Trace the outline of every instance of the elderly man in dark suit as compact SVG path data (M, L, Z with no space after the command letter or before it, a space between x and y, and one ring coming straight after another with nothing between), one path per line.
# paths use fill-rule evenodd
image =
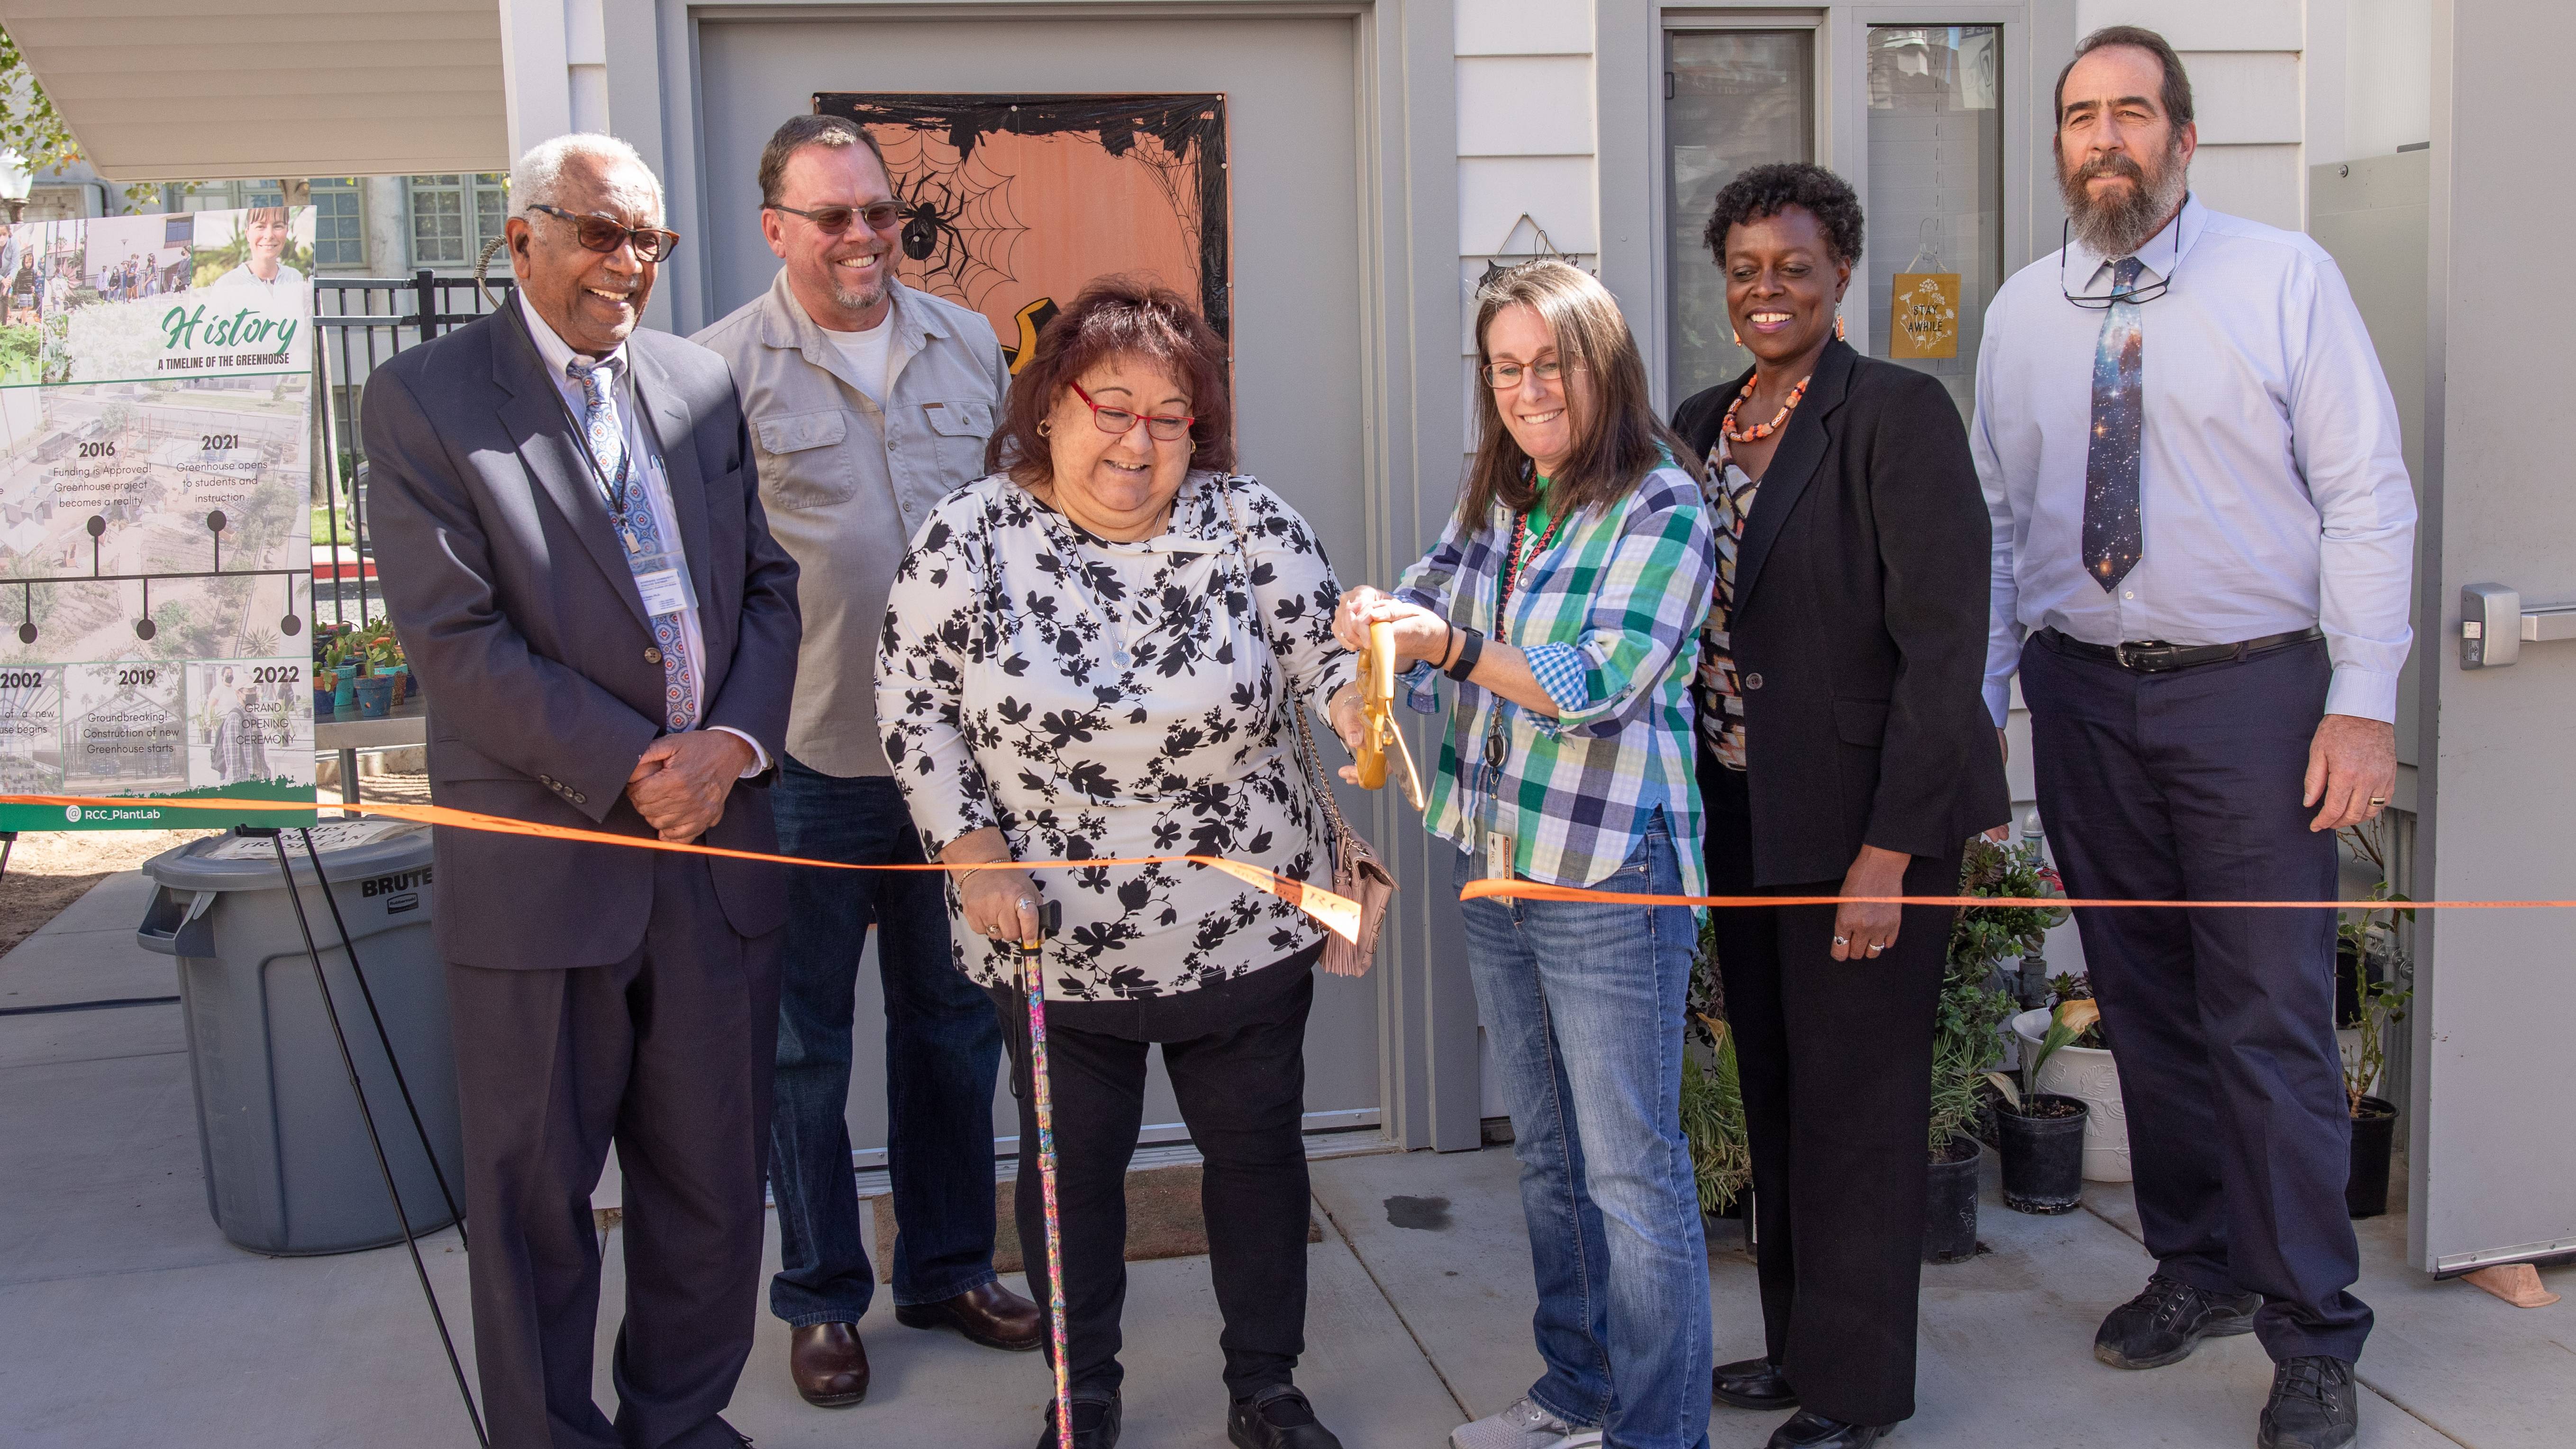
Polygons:
M550 825L764 852L776 849L766 789L783 747L800 631L793 564L770 537L729 372L717 355L669 335L635 330L660 261L672 248L657 180L624 142L586 134L540 143L514 169L507 251L522 288L515 303L377 368L363 398L378 557L393 621L437 708L427 750L438 803ZM752 1341L763 1232L763 1190L785 892L782 867L693 854L446 829L435 845L466 1145L474 1339L493 1446L731 1448L744 1441L721 1419ZM588 1202L613 1139L623 1168L627 1302L613 1369L620 1405L613 1426L591 1392L601 1256Z

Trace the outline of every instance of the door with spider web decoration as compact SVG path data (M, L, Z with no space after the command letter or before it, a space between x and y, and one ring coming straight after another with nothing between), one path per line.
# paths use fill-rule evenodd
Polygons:
M886 150L893 189L912 208L898 270L905 285L970 306L990 320L1004 348L1023 357L1047 317L1097 275L1146 273L1197 301L1229 345L1240 462L1307 518L1346 583L1370 579L1376 458L1371 421L1386 396L1369 323L1377 258L1365 249L1361 29L1349 15L1198 13L1158 20L1144 46L1132 22L1073 13L882 18L865 8L732 16L715 11L698 26L699 144L706 159L704 299L681 298L678 314L699 326L760 295L779 267L758 231L757 156L784 116L818 109L862 121ZM1448 948L1456 909L1428 872L1408 869L1379 969L1360 979L1318 976L1306 1038L1305 1126L1316 1146L1375 1139L1391 1047L1380 1037L1381 1006L1426 969L1405 951ZM873 931L858 972L848 1129L863 1168L886 1161L884 1012ZM1419 818L1353 787L1340 794L1343 811L1387 851L1420 850ZM1150 1071L1141 1141L1174 1144L1187 1136L1158 1053ZM997 1083L993 1128L1001 1151L1016 1151L1016 1108Z
M1196 301L1220 336L1231 337L1225 97L1222 93L1102 95L818 93L816 111L846 117L867 127L883 149L896 200L905 208L897 273L908 286L942 295L981 312L992 322L1014 373L1027 363L1039 331L1094 277L1113 272L1151 276Z

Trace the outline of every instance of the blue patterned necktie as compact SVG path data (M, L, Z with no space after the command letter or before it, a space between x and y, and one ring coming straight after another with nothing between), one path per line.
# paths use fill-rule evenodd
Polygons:
M2094 365L2082 532L2083 555L2091 576L2106 593L2115 590L2143 556L2140 493L2142 421L2142 331L2140 310L2136 302L2114 301L2105 313ZM2114 268L2114 295L2133 289L2143 265L2133 257L2120 260Z
M582 386L584 397L584 429L591 456L598 466L602 488L632 570L642 573L663 554L657 521L638 469L631 469L623 426L610 385L611 370L605 363L586 365L577 357L566 365L567 375ZM675 611L651 616L656 651L665 674L665 724L675 732L693 727L698 714L697 683L688 657L681 613Z

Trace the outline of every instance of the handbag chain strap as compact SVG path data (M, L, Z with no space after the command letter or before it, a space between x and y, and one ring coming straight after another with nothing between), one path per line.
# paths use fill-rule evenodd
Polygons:
M1350 830L1340 812L1319 759L1306 713L1295 697L1294 680L1288 676L1286 662L1267 623L1267 615L1254 584L1248 534L1244 531L1235 507L1234 490L1229 481L1221 484L1229 519L1243 563L1245 582L1256 624L1282 675L1280 694L1282 705L1294 724L1298 742L1297 756L1300 774L1304 777L1310 793L1329 823L1335 860L1339 859L1342 841L1350 837Z

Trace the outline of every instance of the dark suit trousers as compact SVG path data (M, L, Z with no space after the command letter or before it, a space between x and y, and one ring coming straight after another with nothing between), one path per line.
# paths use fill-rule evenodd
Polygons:
M1736 1040L1753 1175L1759 1278L1769 1358L1780 1364L1807 1409L1850 1423L1888 1426L1914 1413L1917 1307L1925 1226L1932 1039L1952 913L1945 908L1906 908L1896 944L1877 959L1837 963L1830 955L1835 907L1725 908L1711 912L1728 1022ZM1756 889L1748 782L1702 753L1710 890L1720 894L1834 894L1840 880ZM1903 880L1906 895L1955 894L1961 854L1913 858Z
M2264 1294L2255 1330L2274 1359L2320 1354L2356 1360L2373 1316L2347 1289L2358 1277L2357 1245L2344 1202L2350 1133L2334 1033L2334 916L2330 911L2082 910L2076 918L2121 1080L2145 1244L2165 1272L2207 1290ZM2321 640L2243 661L2148 676L2061 654L2033 635L2021 656L2040 808L2070 895L2130 899L2335 899L2338 881L2334 836L2312 831L2301 798L2310 742L2322 717L2331 669Z
M778 1006L777 935L745 940L729 926L702 858L657 852L650 921L637 953L615 966L527 970L448 967L463 1120L475 1353L493 1449L734 1449L736 1440L720 1419L752 1344L764 1229L764 1177ZM620 1157L627 1298L613 1369L619 1404L614 1427L593 1401L593 1360L602 1261L589 1200L613 1138Z

